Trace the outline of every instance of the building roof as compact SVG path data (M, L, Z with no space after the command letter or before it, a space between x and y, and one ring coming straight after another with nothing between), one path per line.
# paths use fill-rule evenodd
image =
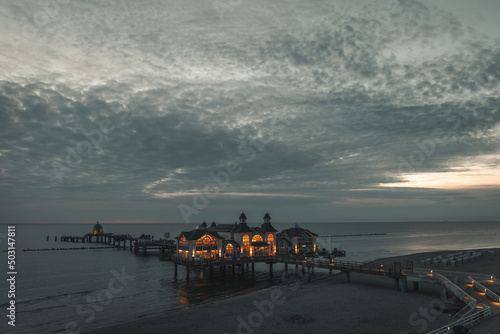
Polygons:
M283 230L284 231L279 232L277 236L280 237L287 236L292 238L295 237L299 237L305 233L312 237L315 237L319 235L299 226L298 224L295 224L295 226L291 228Z
M277 237L276 240L277 245L278 243L285 242L290 245L293 244L290 241L285 238L281 237Z
M272 223L263 223L259 231L264 233L269 232L277 232L277 230L270 224Z
M235 233L241 233L250 232L254 232L254 230L245 223L239 223L234 229L232 232Z
M245 216L244 212L242 212L239 218L240 219L247 219L246 214Z
M209 228L208 226L208 230L212 231L221 232L226 232L228 233L232 231L236 226L236 224L221 224L217 225L213 223L212 224Z
M217 239L225 239L216 232L208 229L196 229L194 230L185 232L181 232L175 239L179 239L183 236L183 234L187 241L188 240L197 240L204 236L206 234L207 234Z
M271 219L270 215L268 215L270 214L266 212L266 213L263 219L265 220L266 219Z
M94 235L99 234L103 234L104 232L102 225L101 225L98 220L97 222L94 226L92 232Z

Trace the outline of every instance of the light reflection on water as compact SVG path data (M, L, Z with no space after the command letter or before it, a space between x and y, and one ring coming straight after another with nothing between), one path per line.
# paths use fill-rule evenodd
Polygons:
M178 280L174 281L173 265L168 262L161 262L155 257L136 256L127 250L105 249L56 251L22 252L25 248L43 249L96 246L87 244L78 244L55 242L54 235L83 235L92 228L92 224L62 225L21 225L17 226L18 274L16 302L18 307L19 325L18 330L27 333L51 333L64 330L66 323L73 320L85 331L95 328L116 324L164 312L168 309L206 302L261 289L280 282L283 265L275 265L273 281L269 279L269 266L257 263L255 277L248 273L241 276L237 270L234 278L228 270L225 278L221 277L216 267L214 279L199 280L199 274L191 272L191 281L187 283L185 277L185 268L179 267ZM301 225L321 235L333 235L376 233L387 233L386 235L349 237L323 238L319 241L321 247L337 247L347 251L347 260L366 261L378 258L427 251L497 247L500 234L500 223L344 223L328 224L310 223ZM89 309L86 299L107 288L112 277L111 269L120 270L136 277L99 312L95 312L95 319L87 324L88 316L77 315L77 308L80 303ZM139 235L143 233L155 235L156 240L169 230L174 237L181 231L194 228L185 224L115 224L104 227L106 232ZM293 224L273 224L279 231ZM6 292L6 283L2 281L0 288ZM5 299L1 299L0 307L6 307ZM319 276L328 274L317 270ZM0 248L5 249L6 243L1 243ZM2 232L6 227L1 225Z

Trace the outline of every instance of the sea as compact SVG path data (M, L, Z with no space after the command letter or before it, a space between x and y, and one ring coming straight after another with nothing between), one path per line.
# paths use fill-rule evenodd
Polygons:
M16 316L15 327L8 325L7 308L11 299L7 296L10 289L7 261L7 225L0 225L0 254L4 272L0 287L0 307L3 311L0 326L0 333L84 333L91 330L162 314L170 310L197 305L282 284L283 265L275 265L273 278L269 274L269 265L257 264L255 276L249 274L221 277L216 271L213 278L203 277L198 273L191 272L190 281L186 280L186 269L180 266L177 279L174 278L174 265L170 262L161 262L157 256L138 256L127 250L113 248L97 249L56 250L62 248L95 247L99 244L60 242L60 235L80 236L91 232L94 224L59 223L55 224L17 224L15 237L16 257L15 298ZM347 251L345 260L359 262L375 260L379 258L431 251L458 250L500 247L500 222L472 222L463 222L302 223L299 225L318 234L318 247L329 249L336 248ZM179 232L194 229L196 224L152 223L103 223L105 233L138 235L149 234L160 240L168 231L173 239ZM272 223L279 231L295 225L286 223ZM316 278L326 277L328 273L317 270Z

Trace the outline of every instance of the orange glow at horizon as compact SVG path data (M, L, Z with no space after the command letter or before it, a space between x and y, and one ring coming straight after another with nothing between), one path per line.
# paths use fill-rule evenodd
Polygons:
M465 164L461 167L455 167L452 171L444 172L416 173L410 173L400 176L403 182L391 183L380 183L378 186L396 188L394 187L423 188L442 189L446 190L465 189L494 188L500 188L500 169L495 166L490 155L488 163L478 164L470 163L469 165ZM500 162L500 156L495 156L495 162Z

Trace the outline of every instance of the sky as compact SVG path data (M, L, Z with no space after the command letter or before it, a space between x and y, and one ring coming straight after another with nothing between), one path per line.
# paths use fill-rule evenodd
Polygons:
M50 0L37 2L1 0L0 11L0 223L116 221L153 222L235 222L243 209L249 221L259 223L267 210L276 222L323 222L453 220L500 220L498 205L500 198L500 115L499 111L500 49L500 1L439 0L271 1L252 0L110 1Z

